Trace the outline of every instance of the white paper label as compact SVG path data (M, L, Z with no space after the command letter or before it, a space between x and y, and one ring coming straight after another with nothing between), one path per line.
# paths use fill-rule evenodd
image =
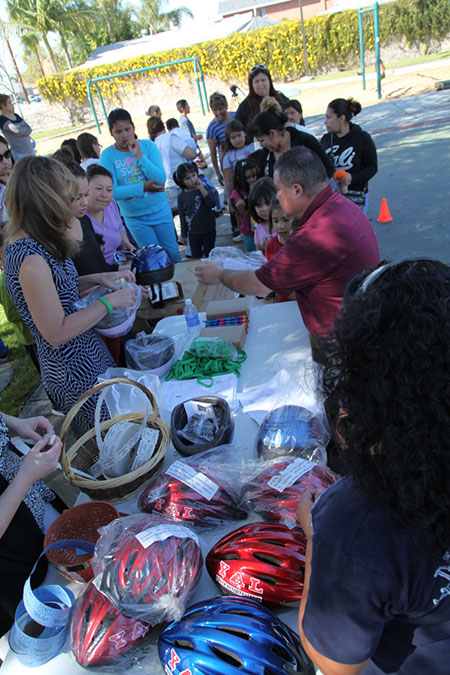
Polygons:
M136 535L136 538L144 548L148 548L153 543L157 541L162 541L172 536L179 538L185 538L187 537L192 539L199 545L198 537L189 528L178 525L163 524L165 525L156 525Z
M194 468L180 461L175 461L166 472L169 475L180 480L197 492L202 496L209 501L215 496L219 486L204 474L195 470Z
M106 434L103 443L100 453L100 462L105 476L116 477L121 476L128 472L130 463L130 453L133 447L137 444L140 434L140 425L124 421L119 421L110 428Z
M303 475L312 469L316 465L302 458L298 458L293 463L289 465L277 475L273 477L268 481L268 485L279 492L281 492L286 488L291 486Z
M144 430L135 456L131 466L130 471L133 471L139 468L149 460L153 454L160 434L159 430L147 427Z

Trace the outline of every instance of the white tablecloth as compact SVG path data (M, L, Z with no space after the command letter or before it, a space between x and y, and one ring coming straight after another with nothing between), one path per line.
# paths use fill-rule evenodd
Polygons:
M254 308L250 311L248 335L244 348L248 357L241 367L241 375L238 381L238 391L244 391L261 385L276 374L281 358L293 366L297 366L303 362L307 365L312 362L309 334L304 325L296 302L287 302ZM73 675L87 672L74 661L69 650L43 666L31 669L21 665L12 653L8 652L2 668L2 675L17 675L34 673L36 675ZM251 458L254 454L255 439L258 427L254 421L240 409L235 416L235 430L234 441L243 447L245 456ZM188 604L192 604L206 598L221 595L218 586L213 582L204 567L200 582ZM174 335L186 330L186 326L184 316L172 316L161 320L156 327L155 331ZM298 606L277 609L277 614L292 628L297 631ZM120 512L137 513L136 499L120 504ZM180 457L171 444L165 459L164 468ZM45 583L59 583L55 577L67 584L53 569L50 577ZM80 501L87 501L86 495L81 495ZM151 675L159 675L163 673L162 668L159 673L155 671ZM205 315L201 313L200 319L205 320ZM235 527L241 526L244 521L240 521ZM72 589L78 585L71 584Z

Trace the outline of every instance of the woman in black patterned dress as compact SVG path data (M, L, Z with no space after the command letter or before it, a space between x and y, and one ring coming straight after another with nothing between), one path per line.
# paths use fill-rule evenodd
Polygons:
M15 165L10 177L6 199L9 220L6 232L7 245L5 249L5 278L8 292L24 322L29 328L36 342L43 382L62 412L67 413L82 393L96 383L97 376L114 364L110 354L92 327L111 310L100 300L77 312L74 307L80 291L99 284L115 289L114 281L121 277L134 282L134 274L130 272L110 272L79 277L70 256L77 250L77 243L71 234L70 227L72 215L68 206L74 177L58 162L48 157L25 157ZM93 426L94 404L84 406L73 422L73 431L79 436ZM131 289L119 289L108 295L107 301L113 309L133 306L136 294Z

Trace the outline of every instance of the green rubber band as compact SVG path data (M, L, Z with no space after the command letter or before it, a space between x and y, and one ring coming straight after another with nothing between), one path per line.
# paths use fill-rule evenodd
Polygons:
M108 315L111 315L113 312L113 308L111 305L105 298L101 297L98 299L107 307L108 311Z

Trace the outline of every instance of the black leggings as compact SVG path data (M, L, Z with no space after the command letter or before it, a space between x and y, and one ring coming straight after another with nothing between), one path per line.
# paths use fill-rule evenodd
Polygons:
M216 232L214 227L214 230L206 233L198 234L189 233L189 242L191 250L191 254L192 258L208 257L210 251L214 248L216 236Z

